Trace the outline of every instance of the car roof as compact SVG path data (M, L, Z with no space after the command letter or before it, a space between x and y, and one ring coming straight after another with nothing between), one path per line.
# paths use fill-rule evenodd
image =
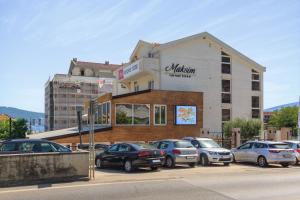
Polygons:
M10 140L3 141L3 143L12 142L52 142L44 139L12 139Z
M176 139L166 139L158 141L159 142L165 141L168 142L175 142L180 141L184 141L186 140Z
M248 141L245 143L249 143L252 142L253 143L254 142L259 143L272 144L281 144L285 142L271 141Z
M287 142L291 143L300 144L300 141L294 140L286 140L282 142Z

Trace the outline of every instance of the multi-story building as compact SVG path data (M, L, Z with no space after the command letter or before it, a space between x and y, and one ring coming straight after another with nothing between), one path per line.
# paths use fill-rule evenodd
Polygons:
M102 63L97 63L78 61L75 57L71 62L68 74L55 74L53 79L47 81L45 85L45 131L55 130L77 126L77 109L81 109L86 101L90 99L95 98L102 93L111 92L112 88L113 72L120 65L109 64L108 62Z

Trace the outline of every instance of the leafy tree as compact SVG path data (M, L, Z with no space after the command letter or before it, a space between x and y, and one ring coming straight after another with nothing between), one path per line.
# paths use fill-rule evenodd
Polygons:
M9 120L5 121L0 121L0 138L1 140L12 139L21 138L25 138L27 130L28 130L27 127L26 122L28 122L24 119L19 118L19 119L12 120L12 125L11 129L12 131L10 136L9 131Z
M277 128L286 127L293 128L291 129L296 130L297 124L298 111L298 107L294 106L296 107L286 107L274 112L271 116L269 121L269 125L270 125Z
M225 137L229 138L230 136L231 138L231 133L233 128L240 128L241 132L241 139L244 140L252 139L253 137L258 136L261 128L261 121L256 119L251 119L247 120L245 119L237 118L224 124L224 129Z

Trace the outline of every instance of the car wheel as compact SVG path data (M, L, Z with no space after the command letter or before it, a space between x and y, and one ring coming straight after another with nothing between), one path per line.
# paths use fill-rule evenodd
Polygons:
M282 167L286 167L284 168L289 167L289 163L281 163Z
M175 167L175 163L173 159L169 156L166 158L166 166L169 168L174 168Z
M151 169L153 171L157 171L158 169L158 167L156 166L152 166Z
M229 163L224 163L223 162L224 166L229 166L231 164Z
M232 162L235 163L236 163L236 160L234 155L232 155Z
M133 170L132 162L130 160L126 160L124 164L124 170L127 172L132 172Z
M268 164L264 156L260 156L258 157L258 161L257 161L259 166L262 167L266 167Z
M200 160L200 164L203 166L208 166L209 164L209 163L208 159L206 155L201 155Z
M196 163L189 163L189 165L192 169L193 168L196 166Z
M103 168L103 166L102 162L100 158L97 158L96 163L96 168L101 169L99 168Z

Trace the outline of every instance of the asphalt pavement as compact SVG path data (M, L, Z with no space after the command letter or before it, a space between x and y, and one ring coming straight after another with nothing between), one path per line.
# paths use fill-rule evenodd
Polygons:
M0 188L0 200L55 200L59 199L68 200L77 200L81 199L88 200L100 200L104 199L115 200L139 199L144 200L152 199L177 200L181 199L190 200L222 200L239 199L243 200L258 199L271 200L288 199L286 200L300 199L300 167L296 166L288 168L283 168L276 166L265 168L260 168L253 165L235 165L229 167L221 166L191 168L183 166L172 169L163 170L155 172L146 169L142 169L137 172L129 174L123 172L118 169L112 169L98 170L96 173L96 180L92 181L84 181L68 183L54 184L47 184L28 186L5 188Z

